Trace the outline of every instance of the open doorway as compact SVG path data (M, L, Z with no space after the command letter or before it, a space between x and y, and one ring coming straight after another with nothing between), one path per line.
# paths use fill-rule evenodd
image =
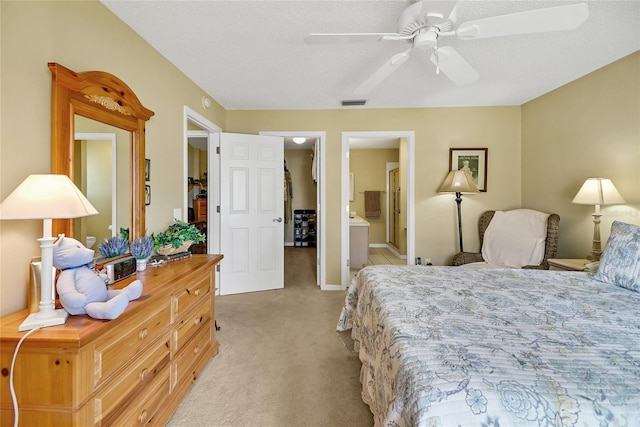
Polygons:
M310 252L315 252L315 263L309 267L313 270L316 277L316 284L323 290L327 289L326 281L325 214L324 168L325 132L319 131L263 131L259 135L284 136L285 161L292 178L291 185L292 194L291 203L288 207L290 214L290 221L286 221L283 245L285 245L288 253L298 249L307 251L304 258L308 258ZM294 143L294 138L299 141Z
M346 289L351 277L351 267L358 268L368 264L371 252L381 248L390 252L392 257L399 258L401 262L410 265L414 263L415 246L414 227L414 163L415 137L413 131L390 131L382 132L342 132L342 193L341 234L342 238L341 255L341 288ZM357 161L365 165L357 175L349 168L352 156L355 165ZM369 229L373 224L376 228L373 235L374 241L368 240L371 234Z
M183 179L184 185L183 210L177 215L173 214L177 220L188 222L196 219L196 213L194 207L194 202L199 205L198 217L205 228L206 242L201 252L211 254L220 253L220 239L211 237L220 235L220 216L216 208L209 208L219 205L219 185L214 184L220 180L220 167L216 150L220 143L221 128L185 105L184 110L184 174ZM216 272L216 283L220 283L219 272ZM196 186L196 176L198 181Z
M209 144L209 133L203 129L190 129L186 132L188 137L187 156L187 219L189 223L194 225L198 230L207 236L208 232L208 198L209 182L208 178L209 172L208 156ZM208 238L204 242L192 245L190 251L195 254L203 254L207 253ZM190 127L196 127L197 125L190 123Z

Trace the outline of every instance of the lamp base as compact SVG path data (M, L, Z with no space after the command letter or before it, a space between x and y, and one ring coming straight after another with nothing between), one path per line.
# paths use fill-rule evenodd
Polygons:
M599 261L601 257L601 252L599 253L592 252L592 253L585 258L591 261Z
M25 331L34 329L38 327L45 327L61 325L65 323L68 317L68 313L63 309L56 309L54 313L53 317L44 318L40 318L40 312L30 314L23 322L19 327L17 331Z

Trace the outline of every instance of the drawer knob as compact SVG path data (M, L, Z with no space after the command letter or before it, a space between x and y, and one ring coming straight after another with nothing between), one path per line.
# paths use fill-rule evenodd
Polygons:
M202 317L197 317L199 318L194 319L194 325L199 325L201 323L202 319Z
M140 414L138 419L140 424L144 424L148 416L148 412L145 410L143 410L141 414Z
M140 339L144 339L143 340L147 338L149 333L147 328L146 328L142 330L139 335Z
M144 368L140 374L140 379L141 381L145 381L147 378L149 374L148 369Z
M199 296L200 294L200 289L197 289L194 293L195 296Z
M196 346L194 349L194 353L196 356L199 352L199 346Z

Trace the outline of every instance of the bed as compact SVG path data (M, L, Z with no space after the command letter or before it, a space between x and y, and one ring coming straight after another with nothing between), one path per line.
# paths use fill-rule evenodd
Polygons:
M466 269L458 267L414 266L371 266L360 270L350 285L337 329L343 331L352 330L351 336L358 344L361 363L362 397L372 411L377 426L640 426L640 261L640 243L635 254L616 254L632 278L622 288L619 269L613 272L605 258L614 254L608 243L597 277L587 273L510 269ZM629 256L636 257L635 264L629 264Z

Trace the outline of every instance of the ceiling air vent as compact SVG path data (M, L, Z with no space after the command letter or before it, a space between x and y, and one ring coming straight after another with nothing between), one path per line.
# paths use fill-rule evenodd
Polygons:
M362 106L366 104L366 100L342 100L341 103L342 106Z

